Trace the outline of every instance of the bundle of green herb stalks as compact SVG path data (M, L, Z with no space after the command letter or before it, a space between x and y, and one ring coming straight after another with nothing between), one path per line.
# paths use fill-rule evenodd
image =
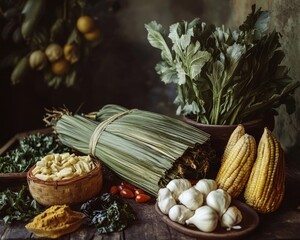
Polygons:
M98 111L86 115L78 114L73 115L65 109L48 111L44 119L47 124L54 126L55 131L62 143L82 153L91 155L99 159L105 165L125 180L156 196L159 188L165 186L171 179L184 177L197 179L205 177L208 171L210 163L215 157L215 151L210 147L209 134L208 134L182 121L161 114L135 109L131 110L115 105L107 105Z

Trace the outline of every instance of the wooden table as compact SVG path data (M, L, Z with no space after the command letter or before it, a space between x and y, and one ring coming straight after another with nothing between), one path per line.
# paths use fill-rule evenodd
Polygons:
M280 239L300 239L300 163L297 156L287 161L286 188L285 197L280 209L271 214L259 215L260 222L257 228L247 236L243 236L241 239L257 240ZM133 200L128 200L129 204L133 207L136 213L137 219L134 223L123 231L110 234L99 234L95 228L88 227L83 225L79 230L71 234L65 236L59 239L82 239L87 240L91 239L95 240L100 239L122 239L133 240L174 239L178 240L183 239L196 239L178 232L164 223L161 219L159 215L155 210L155 198L151 203L143 204L137 203ZM36 239L36 237L25 229L25 223L18 223L10 225L5 225L0 219L0 239ZM18 134L0 149L0 154L4 152L18 139L24 134ZM104 186L108 187L110 179L104 179ZM20 182L6 183L8 186L18 184ZM5 183L1 182L1 189ZM103 191L108 191L104 187ZM35 131L29 133L35 133Z
M260 222L257 228L247 236L242 237L242 239L256 240L279 239L300 239L300 209L296 209L300 204L300 171L298 167L295 163L289 163L287 169L286 188L286 192L284 200L279 210L271 214L259 215L260 219ZM127 200L136 212L137 220L130 226L123 231L110 234L101 234L97 233L96 229L91 227L83 226L77 231L71 234L65 236L59 239L82 239L87 240L91 239L95 240L100 239L102 240L109 239L148 240L159 239L174 239L178 240L183 239L196 239L178 232L167 225L162 221L155 209L154 201L147 204L135 203L134 200ZM11 225L4 225L1 220L0 227L0 239L35 239L36 237L26 230L23 223L18 223Z

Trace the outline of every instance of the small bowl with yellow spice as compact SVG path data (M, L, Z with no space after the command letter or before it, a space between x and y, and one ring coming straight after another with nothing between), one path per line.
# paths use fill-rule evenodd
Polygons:
M89 155L85 156L78 156L73 153L66 153L58 154L55 153L45 156L33 166L29 170L27 173L27 180L30 192L33 198L42 205L47 206L66 204L69 205L82 203L99 194L102 188L103 182L102 167L99 161L90 157Z
M24 227L29 231L35 234L36 236L40 237L53 238L53 239L75 231L80 227L83 222L84 218L87 217L83 213L71 210L70 206L64 205L55 205L48 208L43 212L38 215L29 223Z

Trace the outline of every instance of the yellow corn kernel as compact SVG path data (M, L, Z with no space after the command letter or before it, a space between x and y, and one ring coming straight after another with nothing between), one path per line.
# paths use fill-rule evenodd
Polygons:
M244 195L247 204L251 206L259 212L266 213L272 212L276 210L280 205L283 199L285 186L284 184L285 178L285 166L284 153L279 142L272 134L269 129L265 128L262 136L259 143L258 150L257 158L252 170L248 183L247 183Z
M226 191L234 198L238 197L244 188L248 179L250 175L252 166L253 166L256 155L256 143L254 137L248 134L244 134L237 142L231 150L228 156L222 164L217 175L216 180L218 187Z
M225 160L228 156L230 152L239 139L245 134L245 129L243 125L242 124L238 124L238 125L234 130L230 136L230 137L226 145L222 158L221 162L224 162Z

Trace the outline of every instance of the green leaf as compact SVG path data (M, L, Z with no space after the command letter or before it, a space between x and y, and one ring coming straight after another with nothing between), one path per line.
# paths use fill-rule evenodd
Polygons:
M181 62L179 62L176 64L177 78L177 82L175 82L179 85L185 84L186 82L186 73Z
M244 53L246 52L246 48L245 45L241 45L241 44L234 43L234 44L228 47L226 51L226 58L227 56L229 60L232 65L236 65L239 61Z
M199 41L194 42L196 43L192 43L187 47L186 54L188 56L192 56L197 53L197 52L200 48L200 44Z
M188 23L187 29L188 27L187 33L191 35L192 36L194 36L194 28L197 28L198 25L201 25L201 22L199 18L197 18L193 19L190 23Z
M161 50L162 50L162 53L161 54L163 59L168 61L171 63L173 59L170 50L167 45L162 35L163 31L163 29L162 25L158 24L154 21L153 21L148 24L145 24L145 28L147 29L148 33L147 38L149 42L152 46Z
M214 30L214 35L218 41L218 42L222 43L223 42L227 42L227 39L228 41L230 34L229 36L229 32L225 31L225 30L224 26L220 27L216 27L215 32Z
M183 50L185 50L189 45L191 41L191 36L187 34L183 35L180 37L180 45Z
M218 94L222 87L223 74L225 69L224 64L220 61L218 60L212 63L212 73L210 74L208 74L208 76L210 80L213 90L214 91Z
M173 49L176 55L175 56L175 62L181 62L185 61L185 55L182 49L179 41L177 41L177 43L176 41L172 47L172 51Z
M190 67L189 65L190 71L190 78L193 79L198 75L201 73L202 68L209 60L211 56L211 55L209 52L205 51L199 51L194 54L195 55L189 56Z
M178 23L174 23L176 24L172 24L169 29L170 32L168 36L171 40L173 44L177 42L178 42L178 41L180 37L179 33L178 32L179 27L180 29L180 24Z
M270 13L267 11L261 11L259 15L257 20L256 21L254 25L255 33L255 38L256 40L261 38L264 34L266 34L269 28L270 17Z
M161 62L157 64L155 68L157 73L160 75L162 81L166 84L173 83L177 83L178 81L177 76L177 72L175 68L170 68L165 62Z
M182 113L186 115L186 114L190 114L191 113L196 114L200 112L200 110L196 102L194 101L193 100L191 104L186 104L182 110Z

